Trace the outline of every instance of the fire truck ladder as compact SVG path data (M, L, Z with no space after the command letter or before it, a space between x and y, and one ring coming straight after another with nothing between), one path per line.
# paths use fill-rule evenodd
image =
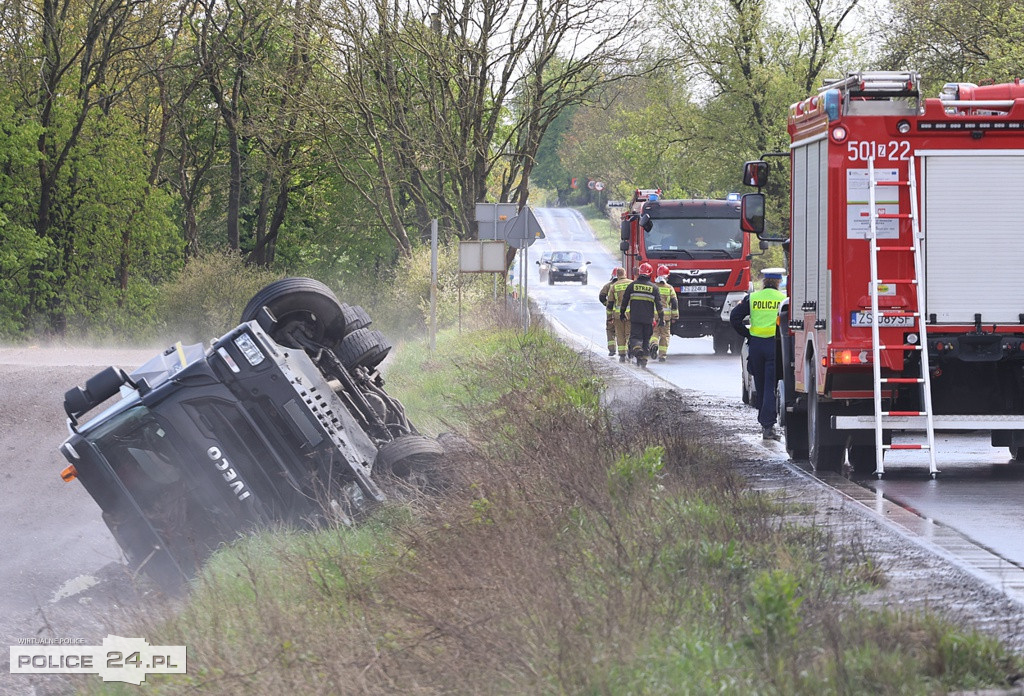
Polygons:
M934 479L938 472L935 459L934 426L926 329L924 318L925 294L921 248L923 237L920 231L915 166L913 159L908 162L908 180L877 181L873 157L868 157L869 186L870 264L871 283L870 290L872 317L871 325L873 369L874 422L876 461L876 474L880 479L884 473L883 455L885 450L927 449L929 453L929 472ZM924 417L927 444L883 444L883 428L890 417ZM884 384L918 384L921 388L922 411L884 411L882 405L882 388ZM920 352L920 377L881 377L881 351L902 351L915 350ZM913 317L919 329L917 342L913 344L881 345L879 327L883 317ZM914 285L917 295L917 311L911 312L879 309L878 290L880 284L899 285ZM878 253L901 253L912 252L914 261L914 277L900 279L880 279L878 273ZM912 246L891 245L883 246L878 245L877 221L881 219L905 220L910 219L912 229ZM876 186L909 187L910 213L879 213L876 204Z

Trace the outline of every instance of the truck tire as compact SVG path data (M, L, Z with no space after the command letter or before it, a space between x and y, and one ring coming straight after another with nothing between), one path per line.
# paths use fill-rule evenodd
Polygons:
M370 332L375 342L375 349L368 354L361 364L368 368L373 368L380 364L388 354L393 347L390 343L380 331L375 330Z
M441 486L441 464L444 453L443 447L434 439L420 435L405 435L382 445L378 451L373 468L375 473L389 474L404 480L420 488L435 488Z
M371 325L372 320L366 310L360 306L352 306L342 303L342 314L345 321L345 333L347 334L362 328L366 328Z
M741 351L744 340L744 338L738 334L733 329L732 334L729 338L729 348L732 354L739 356Z
M852 471L858 475L871 475L877 470L876 453L875 445L868 445L860 444L858 445L851 445L848 449L848 457Z
M1016 464L1024 463L1024 447L1020 446L1012 445L1009 448L1009 452L1012 462Z
M721 329L712 334L713 344L713 350L716 355L724 355L728 353L730 345L729 335L725 331Z
M301 348L291 336L296 333L301 334L314 343L332 348L347 333L341 304L333 292L324 284L311 278L299 277L289 277L274 282L261 289L248 303L242 313L241 322L247 322L256 319L262 307L266 306L277 320L277 326L271 337L283 345L295 348Z
M816 379L812 360L808 368L808 398L807 421L808 458L815 471L830 471L841 473L845 458L845 446L835 443L835 436L829 422L830 411L821 404L816 388Z
M380 333L363 328L347 334L333 351L345 366L350 369L363 365L380 351L377 338L374 334Z
M807 420L804 413L795 410L792 415L787 412L787 401L785 393L785 380L779 379L776 390L778 422L783 431L786 449L792 460L797 461L807 460L808 456Z

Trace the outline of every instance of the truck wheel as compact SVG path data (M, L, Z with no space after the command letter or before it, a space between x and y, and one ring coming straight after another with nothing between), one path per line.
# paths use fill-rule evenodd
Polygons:
M547 279L548 286L549 285L554 285L554 279L549 272Z
M733 332L733 335L729 339L729 348L732 354L736 355L740 355L744 339L740 335Z
M809 367L807 423L808 453L808 458L815 471L828 471L841 472L845 457L845 447L834 443L834 435L828 421L830 414L827 409L820 403L816 388L813 361Z
M358 366L365 365L381 352L382 347L380 343L381 339L387 347L380 356L377 362L383 359L390 347L379 332L363 328L354 331L346 335L333 351L346 368L353 369Z
M330 347L336 344L345 334L345 321L341 305L334 293L324 284L311 278L291 277L273 282L262 289L249 301L242 313L241 322L247 322L256 319L262 307L266 306L277 320L278 324L271 338L288 347L301 348L292 335L300 334L314 343Z
M388 354L393 346L390 343L380 331L375 330L370 332L375 342L375 347L366 357L361 364L368 368L373 368L380 364Z
M1013 462L1019 464L1024 462L1024 447L1014 445L1009 447L1009 453L1011 458Z
M716 355L723 355L728 353L730 343L728 335L723 331L718 331L713 334L713 350Z
M848 457L853 473L860 475L868 475L873 474L877 469L875 445L851 445L848 449Z
M804 413L794 411L793 415L787 412L787 401L785 391L785 380L781 379L777 382L776 396L778 422L784 433L786 449L792 460L806 460L808 456L807 448L808 442L806 427L806 417Z
M359 329L366 328L373 322L366 310L360 306L352 306L343 303L341 306L345 324L345 334L350 333Z
M440 484L441 462L445 451L436 440L420 435L406 435L386 443L379 448L374 465L374 472L390 474L421 488L437 488Z

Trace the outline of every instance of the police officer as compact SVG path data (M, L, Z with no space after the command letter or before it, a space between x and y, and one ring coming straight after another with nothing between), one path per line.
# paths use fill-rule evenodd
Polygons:
M774 426L777 417L775 363L775 339L779 308L786 296L778 288L785 270L781 268L767 268L762 271L763 289L748 294L730 313L730 323L737 332L748 339L748 350L747 367L754 380L756 391L752 405L759 409L758 420L762 428L763 440L777 440L781 439ZM744 319L749 315L749 331L744 324Z
M626 289L630 284L630 280L626 276L625 269L615 269L623 272L612 284L608 294L606 308L613 318L616 344L620 363L627 361L627 346L630 328L628 320L620 317L622 306L622 299Z
M611 290L616 281L625 278L625 269L620 267L615 267L612 272L611 279L601 289L599 295L599 300L606 308L606 333L608 352L609 357L614 357L616 353L617 342L616 335L616 316L613 308L608 307L608 298ZM623 351L625 350L625 346L623 342Z
M661 300L665 319L654 328L650 346L650 354L652 359L656 359L660 362L665 362L670 338L672 322L679 318L678 303L675 289L667 283L667 279L670 269L663 264L658 266L657 273L657 286L661 295Z
M629 351L631 356L635 357L639 366L646 369L648 352L655 318L664 323L664 316L660 291L651 278L653 271L651 264L646 262L639 265L639 277L628 285L623 295L620 312L620 319L628 317L630 324Z

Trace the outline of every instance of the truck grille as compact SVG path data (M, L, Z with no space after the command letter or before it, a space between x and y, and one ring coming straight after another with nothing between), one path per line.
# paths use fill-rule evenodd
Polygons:
M729 279L731 271L727 270L698 270L700 271L686 272L673 271L669 273L668 279L668 283L674 287L678 288L682 286L704 285L710 288L718 288L725 287Z

